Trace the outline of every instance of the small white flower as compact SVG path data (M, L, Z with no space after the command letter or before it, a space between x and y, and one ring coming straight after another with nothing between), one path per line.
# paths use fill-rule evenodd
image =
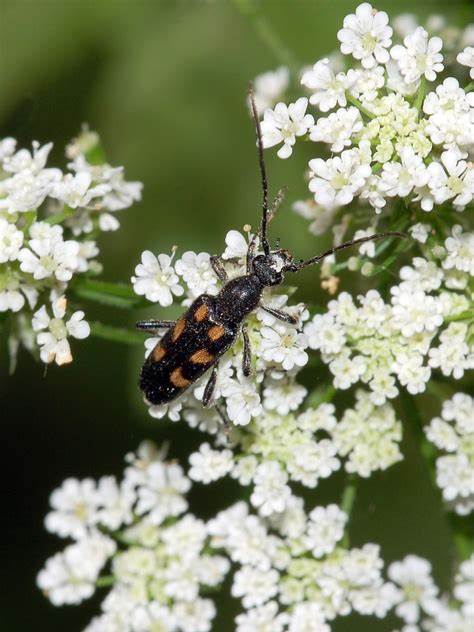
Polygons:
M91 596L95 590L95 583L102 568L108 559L115 551L115 545L112 540L103 536L96 535L90 538L83 539L79 542L69 546L62 552L47 560L45 567L38 575L37 583L51 602L57 606L65 604L77 604Z
M234 379L228 379L222 386L222 394L226 399L226 405L227 413L231 421L236 425L247 425L251 419L260 415L263 409L258 392L256 391L255 384L246 378L239 381Z
M305 545L317 559L332 552L335 547L337 542L341 540L344 534L344 529L348 519L346 514L337 507L338 506L333 504L326 507L317 507L310 512L306 536L304 538Z
M407 83L415 82L423 76L429 81L435 81L437 73L443 70L443 56L440 52L443 46L442 38L436 37L429 38L428 32L423 27L417 27L415 31L404 38L404 46L400 45L394 46L391 50L391 55L397 62L401 72Z
M89 336L90 332L90 326L84 319L84 311L77 311L72 314L69 320L65 321L67 302L64 295L52 303L53 318L50 317L44 305L37 311L33 314L32 324L33 330L37 332L37 342L40 347L40 357L43 362L48 363L55 361L58 366L72 361L72 357L69 343L67 338L71 336L77 339L83 339Z
M35 279L40 280L54 275L60 281L70 281L79 264L78 258L80 246L78 242L71 240L63 241L62 234L62 227L58 226L51 227L45 222L37 222L30 229L30 239L27 247L21 249L18 255L21 270L32 274Z
M50 498L50 503L52 511L48 513L45 519L45 525L47 530L64 538L70 536L77 540L86 536L90 528L97 523L98 498L96 484L92 479L85 479L81 481L72 478L64 480L61 487L53 491Z
M308 355L305 350L307 346L306 335L297 332L296 328L290 328L283 325L275 324L272 328L268 327L262 327L261 332L261 351L263 359L267 362L275 362L282 365L284 371L289 371L295 367L302 367L308 362Z
M408 555L403 561L397 562L393 562L388 569L388 577L401 587L401 592L396 610L396 614L399 616L407 623L413 624L419 622L420 612L420 607L425 609L436 596L438 591L431 576L431 565L425 559L412 555Z
M417 241L423 244L426 242L431 231L431 226L428 224L420 223L416 223L408 229L412 237Z
M388 15L383 11L377 11L368 3L362 3L357 8L355 14L348 15L344 18L343 27L337 34L338 39L341 43L341 53L346 54L352 54L355 59L360 60L364 68L372 68L377 63L384 64L390 59L387 49L391 44L392 29L388 24Z
M241 597L243 605L246 609L261 605L276 595L278 590L279 573L273 569L267 571L263 571L252 567L245 566L235 573L231 592L233 597Z
M466 155L461 153L456 149L450 149L443 152L441 156L441 164L435 161L430 164L427 169L429 176L429 185L431 189L435 200L437 204L441 204L448 200L452 200L453 205L462 209L471 202L474 196L474 167L464 159Z
M266 410L275 410L280 415L286 415L291 411L297 409L303 401L307 393L306 388L290 380L286 381L278 380L274 380L273 382L266 384L263 392L264 398L263 404Z
M80 172L74 175L70 174L66 174L61 181L56 183L52 189L50 196L58 199L74 210L79 207L89 207L95 198L102 196L110 190L109 186L105 184L96 185L91 187L92 178L89 172Z
M352 136L356 134L362 129L363 125L359 110L353 106L347 109L341 108L327 117L320 117L310 132L310 139L315 142L322 141L331 144L331 152L340 152L346 147L352 144Z
M175 464L165 464L159 461L154 461L142 472L127 471L127 477L138 475L139 484L137 488L138 501L135 512L140 515L146 514L151 524L160 525L168 516L177 516L186 511L188 505L183 495L192 487L189 479L185 476L181 467Z
M200 446L199 451L191 454L189 460L191 467L188 474L191 479L195 481L199 481L205 484L209 483L223 477L231 471L233 467L233 453L229 450L213 450L207 442Z
M159 254L157 258L151 251L143 251L141 258L141 263L136 266L135 271L136 276L132 276L131 280L137 295L144 295L149 301L156 302L163 306L168 306L172 304L173 300L173 295L180 296L185 292L179 284L179 280L172 265L172 259L169 255Z
M251 503L257 507L262 516L268 516L274 513L281 513L285 508L291 497L291 491L287 484L288 479L288 475L283 471L278 462L274 461L266 461L258 466L254 476L254 483L255 487L251 496Z
M210 255L204 252L197 254L191 251L183 252L182 257L176 261L175 266L176 273L183 278L190 291L192 296L196 297L204 293L213 295L217 294L218 290L217 284L218 280L212 268L210 261Z
M315 63L312 68L304 73L301 80L302 85L306 86L312 93L309 100L311 104L318 106L321 111L326 112L338 105L344 107L347 105L346 94L346 90L354 83L355 79L351 82L347 76L341 72L336 75L331 67L331 62L327 57Z
M310 175L309 188L313 193L316 202L327 208L349 204L356 194L360 191L371 174L370 165L360 164L358 154L352 150L346 150L340 155L325 161L319 158L309 161Z
M429 178L429 174L425 165L421 157L410 147L405 147L399 152L400 158L400 162L388 162L384 163L380 181L380 188L389 196L407 197L415 187L424 187L428 182Z
M474 79L474 47L468 46L462 51L457 55L457 61L462 65L466 66L471 69L469 70L471 79Z
M442 267L447 270L455 269L469 274L474 277L474 233L470 232L464 233L461 225L455 225L452 229L452 236L448 237L445 242L445 246L447 254L446 258L442 261Z
M246 257L248 249L248 244L244 235L238 231L234 230L230 230L226 235L225 241L226 247L222 256L223 259L236 259L241 260Z
M290 75L288 67L281 66L275 70L266 72L259 75L253 80L254 92L254 96L257 112L261 116L267 108L273 107L281 98L284 93L288 88Z
M272 147L278 144L283 143L277 154L282 159L288 158L291 154L297 137L305 135L314 124L314 119L312 115L306 113L308 102L307 98L301 98L287 106L285 103L278 103L273 110L266 110L261 125L263 145L266 148Z
M15 224L10 223L5 219L0 217L0 264L9 261L13 261L17 259L24 239L23 232L16 228Z

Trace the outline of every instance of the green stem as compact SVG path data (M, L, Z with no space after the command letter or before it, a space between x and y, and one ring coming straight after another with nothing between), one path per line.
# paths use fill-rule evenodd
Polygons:
M280 62L288 67L295 76L298 76L301 66L295 56L287 47L263 14L260 12L258 4L250 0L233 0L233 3L236 8L244 17L248 19L257 34L261 40Z
M464 89L466 93L470 92L474 90L474 81L471 81Z
M348 548L350 543L349 528L348 530L351 515L355 504L357 489L357 478L355 474L349 474L341 497L340 506L341 510L345 512L348 518L348 522L342 542L343 548Z
M355 97L348 91L346 91L346 98L349 102L360 110L362 114L364 114L367 118L372 119L376 118L376 115L365 108L359 100Z
M413 397L409 395L403 390L401 390L399 400L404 410L405 421L411 423L419 448L420 453L427 466L432 485L444 509L442 497L438 486L436 482L436 467L435 463L437 454L436 448L428 440L425 433L423 422ZM471 554L474 548L474 544L470 527L465 521L452 512L446 512L446 518L450 528L454 548L458 559L462 560Z
M109 587L114 585L115 581L115 577L111 575L107 576L103 576L98 578L95 583L96 587L100 588L103 587Z
M136 331L104 324L99 322L90 322L91 330L91 335L95 337L110 341L123 343L136 346L135 345L143 344L144 336L140 332Z
M423 76L421 79L419 89L413 104L413 105L420 113L423 103L426 92L427 85L426 78Z
M448 316L445 318L445 322L455 322L459 321L468 320L468 321L474 319L474 309L471 309L452 316Z

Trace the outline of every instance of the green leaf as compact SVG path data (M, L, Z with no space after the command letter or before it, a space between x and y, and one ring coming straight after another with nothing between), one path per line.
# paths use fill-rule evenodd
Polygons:
M87 279L80 279L70 285L70 290L75 297L96 302L106 305L127 309L149 306L152 304L142 298L136 295L130 285Z
M75 210L67 206L65 206L63 210L50 216L44 220L47 224L54 225L59 224L74 215Z
M144 334L132 329L127 329L105 324L98 322L90 322L91 330L91 335L95 337L114 342L119 342L124 344L135 345L142 344L145 338Z

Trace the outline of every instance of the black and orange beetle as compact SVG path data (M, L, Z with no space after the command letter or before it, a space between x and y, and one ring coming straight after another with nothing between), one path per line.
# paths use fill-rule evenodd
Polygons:
M252 90L250 85L250 101L256 128L258 153L263 192L263 206L259 233L249 243L246 260L246 274L229 281L220 257L216 256L211 257L212 267L224 286L216 296L204 294L198 297L177 321L150 320L137 322L137 328L148 331L169 330L153 349L143 366L140 378L140 386L148 402L157 405L168 403L181 394L208 370L212 370L204 392L203 403L207 407L212 401L212 396L216 381L219 359L234 343L238 335L242 335L244 344L243 363L243 374L249 376L251 369L251 351L245 325L245 317L259 307L285 322L295 324L296 320L289 314L266 306L261 303L263 290L267 287L282 284L286 272L297 272L306 267L317 263L337 251L359 244L388 236L406 236L396 232L380 233L346 242L310 259L295 261L289 251L283 249L271 250L267 235L268 224L282 199L281 192L277 196L271 208L268 203L268 187L260 126ZM264 252L256 253L259 244Z

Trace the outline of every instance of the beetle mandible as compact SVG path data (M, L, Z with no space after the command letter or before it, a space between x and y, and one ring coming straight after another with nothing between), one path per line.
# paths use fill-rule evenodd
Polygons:
M294 260L290 252L284 249L271 250L267 235L267 227L282 199L282 192L278 193L270 208L268 198L268 183L264 159L262 136L251 83L249 93L251 107L256 130L259 165L263 192L262 214L259 231L250 241L246 258L246 274L230 280L219 256L211 256L212 269L224 285L216 296L201 294L177 321L153 320L140 321L136 324L139 329L154 332L164 329L168 330L151 352L143 366L140 377L140 386L149 404L157 405L169 403L183 392L207 371L212 370L203 394L203 406L211 405L220 358L232 345L238 336L242 334L244 346L242 371L246 377L251 373L251 349L245 325L245 318L259 307L283 322L296 324L296 319L290 314L264 305L261 301L264 288L282 284L286 272L298 272L304 268L316 264L336 252L355 245L389 236L405 237L403 233L391 232L375 234L343 243L307 260ZM256 252L259 245L263 252ZM222 417L221 411L216 407Z

